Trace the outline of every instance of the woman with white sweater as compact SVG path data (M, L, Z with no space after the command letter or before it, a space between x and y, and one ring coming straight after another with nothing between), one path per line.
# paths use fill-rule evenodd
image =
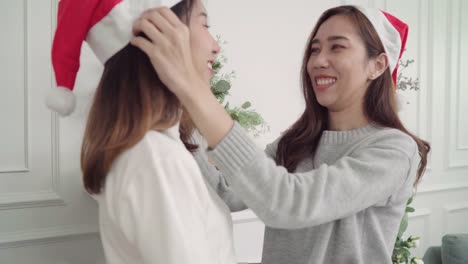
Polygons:
M73 96L71 92L79 61L79 51L84 38L105 67L94 96L85 131L81 156L81 163L85 188L98 201L101 238L107 264L235 264L235 259L232 234L232 223L229 209L204 178L191 153L198 147L188 142L192 130L178 99L161 81L154 70L147 55L129 43L134 34L132 29L133 21L147 10L163 5L172 6L172 10L186 25L192 58L198 75L207 84L214 73L210 66L219 50L218 44L208 31L207 12L200 0L79 0L61 0L59 8L59 16L53 51L53 62L59 87L49 98L49 107L62 114L69 114L73 109ZM139 26L150 27L161 17L151 15L149 20Z
M242 128L230 118L194 69L188 41L179 45L186 35L184 27L170 11L164 8L153 10L163 18L150 28L140 27L145 15L136 24L137 31L146 33L150 40L137 37L131 41L149 56L162 81L175 93L189 113L196 126L207 141L210 150L196 154L200 166L220 195L235 210L249 207L266 225L262 264L348 263L391 263L391 255L407 200L412 194L413 187L423 176L430 145L407 131L398 117L395 89L398 61L404 49L408 31L407 25L392 15L376 9L348 6L341 6L325 11L319 19L306 46L301 75L306 106L303 114L280 138L268 146L265 152L257 148ZM207 154L219 170L214 169L203 156Z

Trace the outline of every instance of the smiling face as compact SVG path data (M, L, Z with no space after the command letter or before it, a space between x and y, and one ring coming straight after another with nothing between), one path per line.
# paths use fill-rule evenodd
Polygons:
M216 54L220 52L220 47L209 31L208 18L207 12L201 0L195 0L194 6L191 15L189 24L190 34L190 41L192 52L193 60L199 74L203 77L205 81L209 82L214 73L212 66Z
M369 84L370 76L373 70L371 60L368 58L365 45L354 23L349 17L342 15L335 15L326 20L319 28L311 43L311 53L307 65L307 71L309 75L315 95L319 104L325 107L330 111L341 111L358 104L362 105L364 95Z

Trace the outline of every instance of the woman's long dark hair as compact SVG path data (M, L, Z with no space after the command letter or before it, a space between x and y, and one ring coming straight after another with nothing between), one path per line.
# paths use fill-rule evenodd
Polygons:
M107 61L90 110L81 150L81 165L85 189L92 194L99 194L104 186L106 176L116 158L123 152L138 143L149 130L163 130L174 126L182 116L188 115L181 113L181 105L176 96L162 83L145 53L133 45L129 44ZM171 9L187 24L194 4L194 0L184 0ZM193 129L188 119L184 117L180 124L181 139L189 150L194 150L198 146L187 143Z
M308 61L311 55L311 43L321 25L330 18L337 15L342 15L351 19L355 24L365 44L369 58L373 58L385 52L383 45L375 29L365 15L354 6L340 6L328 10L322 14L310 36L304 55L301 73L301 79L306 106L305 110L301 116L285 133L279 141L276 156L276 162L285 167L291 172L295 171L300 161L311 155L315 155L322 132L328 128L328 109L319 104L315 95L307 69ZM414 135L409 132L403 125L398 116L397 111L395 95L395 88L389 68L381 76L371 82L365 95L364 104L364 112L367 118L372 122L384 127L395 128L407 134L413 138L417 144L421 160L418 167L416 185L423 175L427 164L427 155L430 150L430 144Z

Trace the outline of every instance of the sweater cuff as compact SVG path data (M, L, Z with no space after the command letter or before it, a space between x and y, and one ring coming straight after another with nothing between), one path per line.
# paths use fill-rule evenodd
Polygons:
M194 155L195 155L199 153L203 153L207 151L208 147L206 141L203 137L198 130L195 129L192 134L190 138L188 139L188 143L196 145L198 145L198 149L191 153Z
M248 135L242 127L235 121L234 124L230 131L220 143L216 147L216 148L208 151L209 156L220 170L223 171L234 174L248 165L258 157L258 152L263 152L257 147L255 143Z

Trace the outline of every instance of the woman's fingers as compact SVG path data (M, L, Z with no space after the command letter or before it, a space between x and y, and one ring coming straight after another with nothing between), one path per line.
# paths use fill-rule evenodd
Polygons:
M178 17L168 8L156 8L145 11L142 15L138 20L134 22L133 27L133 31L134 35L138 35L143 32L152 42L159 45L164 44L160 39L165 39L174 44L185 40L188 36L188 29L186 25L182 23Z
M191 85L198 81L199 77L192 61L190 41L190 33L188 27L180 21L178 17L168 8L158 8L147 11L134 23L133 28L134 34L137 35L144 32L148 39L146 39L142 36L135 37L130 43L139 48L148 56L160 78L175 94L183 94L190 89Z
M164 43L165 39L164 35L163 35L157 27L150 21L145 18L140 18L133 26L133 31L137 34L134 34L138 36L142 33L146 35L151 41L152 42L156 44L157 43L159 44Z
M159 7L158 9L154 9L147 11L143 13L142 18L146 18L149 21L162 32L164 33L168 33L172 31L173 31L174 27L161 13L162 10Z
M152 42L151 42L145 38L140 36L136 37L134 37L131 41L131 43L132 45L137 47L142 50L142 51L148 55L153 53L157 51L156 50Z
M179 28L186 25L181 22L181 21L175 14L173 11L166 7L162 7L158 9L159 13L174 27L177 28Z
M188 27L180 21L180 20L169 8L163 7L153 9L144 13L143 17L149 20L154 26L158 28L163 35L172 43L170 44L176 44L187 39L188 35Z

